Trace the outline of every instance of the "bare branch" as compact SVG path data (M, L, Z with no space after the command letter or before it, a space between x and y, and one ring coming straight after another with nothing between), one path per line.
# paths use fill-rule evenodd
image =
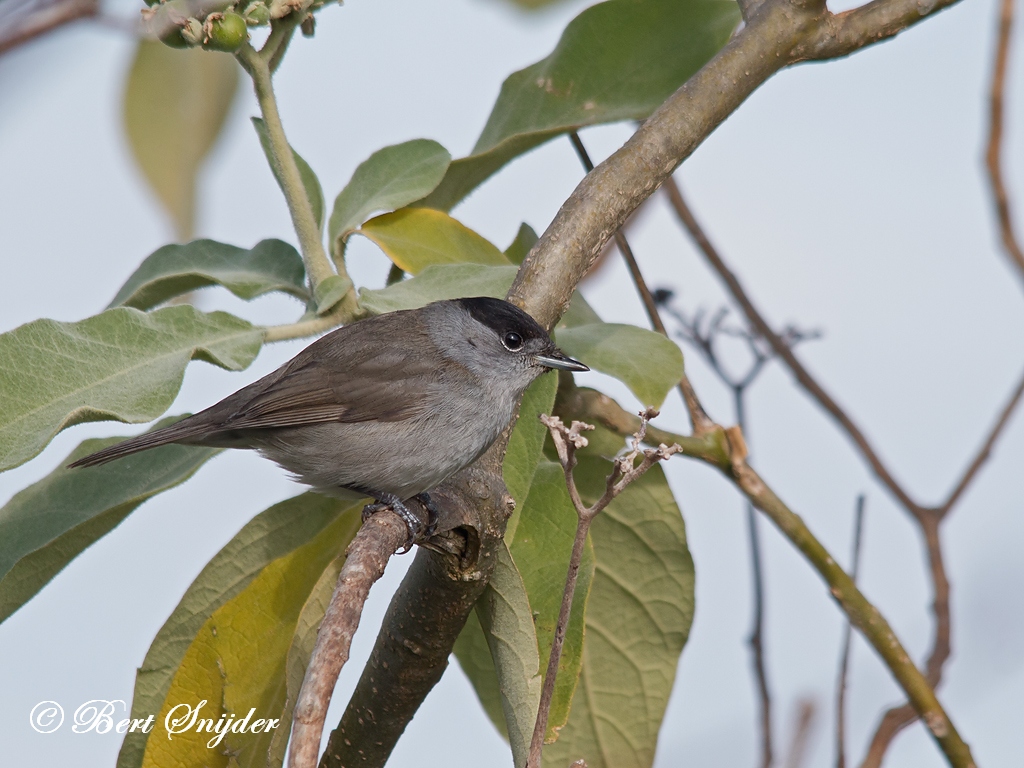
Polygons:
M592 506L587 507L580 498L573 474L576 463L575 452L588 444L581 432L595 429L593 425L574 420L569 428L556 416L541 415L540 420L549 430L563 469L569 494L578 516L578 523L570 558L563 596L545 676L526 768L541 768L541 754L562 650L569 619L585 543L591 524L596 516L633 481L641 476L656 463L682 451L679 445L660 445L656 448L643 449L641 445L646 436L648 421L659 414L654 408L648 408L640 417L640 426L631 437L633 447L622 456L614 460L613 470L607 479L605 492ZM639 456L644 457L638 466L635 462Z
M972 768L975 764L969 750L944 711L926 677L913 663L893 630L878 610L871 604L799 517L774 493L746 462L747 448L741 432L736 426L727 430L717 427L706 439L725 442L729 459L723 463L716 451L683 450L685 454L699 458L724 472L755 506L767 515L781 532L804 556L827 584L833 598L874 649L913 704L914 711L920 714L951 765L957 768ZM569 405L581 406L596 405L601 413L599 422L623 435L622 425L629 423L627 418L613 414L612 409L624 410L607 397L586 397L578 395L559 400ZM585 416L587 411L581 410L578 415Z
M937 12L955 4L958 0L935 0L929 3L918 0L875 0L860 7L838 14L827 14L815 31L797 47L795 53L801 59L827 59L844 57L862 48L890 38Z
M96 17L100 11L98 0L30 0L18 3L13 0L5 0L0 15L0 55L71 22L86 18Z
M815 719L817 708L813 699L803 699L798 702L797 720L790 743L784 768L803 768L807 755L807 749Z
M394 513L383 510L365 521L350 545L330 604L319 629L316 643L296 702L289 756L289 768L312 768L317 765L321 737L329 703L340 672L349 656L352 639L358 626L364 604L372 585L381 577L390 558L406 541L408 534L405 523Z
M961 497L990 455L995 443L1024 395L1024 376L1023 374L1014 392L1008 400L1000 415L993 425L986 439L945 502L936 509L937 514L944 518Z
M693 238L713 269L717 272L732 296L756 331L767 341L778 358L784 361L800 384L838 423L856 445L879 479L912 515L918 517L922 515L921 507L912 499L895 479L861 430L830 395L821 387L796 357L792 350L771 327L754 305L734 273L730 270L693 215L674 179L668 178L664 186L672 206L684 226Z
M837 768L845 768L845 713L847 680L852 634L852 625L848 622L845 629L840 661L836 700L836 762ZM854 524L853 551L851 561L851 578L856 584L859 571L865 501L865 497L862 493L857 499Z
M997 44L990 93L989 131L986 160L992 194L1003 244L1009 258L1024 279L1024 255L1016 235L1011 214L1009 197L1002 173L1002 148L1005 87L1014 12L1014 0L1002 0L1000 4Z

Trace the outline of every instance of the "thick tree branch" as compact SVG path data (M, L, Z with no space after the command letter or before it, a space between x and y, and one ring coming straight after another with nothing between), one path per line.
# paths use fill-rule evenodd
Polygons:
M306 672L295 708L288 763L289 768L311 768L317 764L321 737L328 706L340 672L348 658L352 640L359 623L363 607L372 586L383 574L390 557L405 543L408 534L405 524L394 512L382 511L365 522L347 549L345 562L339 575L337 585L318 632L317 641Z
M320 765L324 768L383 766L409 721L445 670L454 643L494 569L497 548L514 505L502 481L501 466L510 427L503 438L476 464L459 473L430 494L440 511L439 533L430 540L430 550L422 548L390 604L371 655L338 727L332 732Z

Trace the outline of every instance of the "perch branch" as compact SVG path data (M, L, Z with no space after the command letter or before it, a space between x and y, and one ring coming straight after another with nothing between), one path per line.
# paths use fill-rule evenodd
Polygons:
M353 637L358 626L364 604L372 586L382 575L391 556L405 544L408 534L405 523L389 510L383 510L367 519L347 549L346 558L330 603L319 629L316 643L305 674L295 708L289 755L289 768L311 768L317 765L321 737L330 700L340 672L348 658Z

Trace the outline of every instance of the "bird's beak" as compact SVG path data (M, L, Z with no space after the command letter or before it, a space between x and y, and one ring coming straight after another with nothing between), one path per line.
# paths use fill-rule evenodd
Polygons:
M566 355L557 348L546 354L539 354L534 356L535 362L547 368L569 371L582 372L590 370L588 366Z

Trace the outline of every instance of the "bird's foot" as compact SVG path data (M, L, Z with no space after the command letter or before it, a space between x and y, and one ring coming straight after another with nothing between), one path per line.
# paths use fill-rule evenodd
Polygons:
M429 538L435 534L439 519L440 510L427 491L415 496L427 511L428 515L428 523L422 534L424 538Z
M373 515L385 509L390 509L403 520L407 528L408 537L402 549L398 554L406 554L418 540L428 537L432 532L430 522L426 527L420 518L409 510L399 497L389 494L377 494L377 502L364 506L362 513L363 523Z

